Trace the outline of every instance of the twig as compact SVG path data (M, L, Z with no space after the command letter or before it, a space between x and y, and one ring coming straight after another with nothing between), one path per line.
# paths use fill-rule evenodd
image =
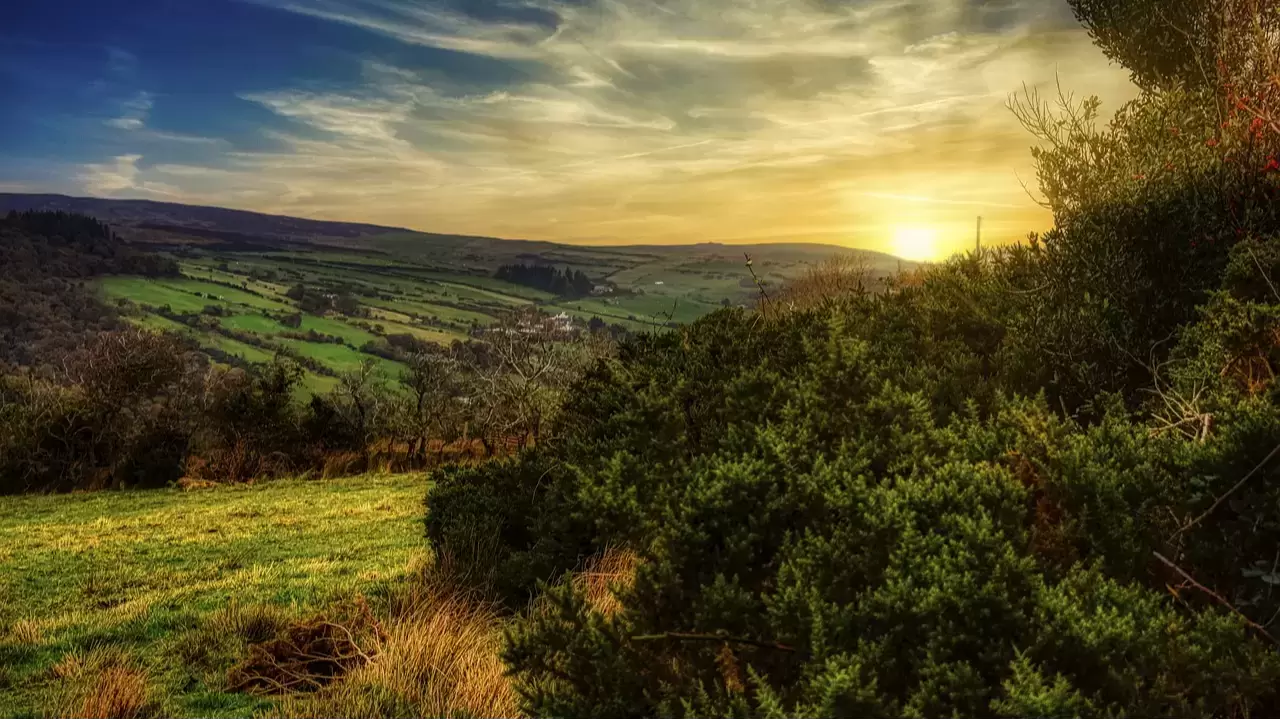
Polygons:
M769 296L765 290L763 281L754 273L753 262L749 254L744 252L744 256L746 260L746 265L759 290L762 297L766 303L769 301Z
M796 652L795 648L778 643L766 642L717 634L709 634L674 632L666 632L658 634L633 636L631 640L636 642L668 639L686 641L722 642L745 645L765 649L771 649L786 652Z
M1246 249L1250 255L1263 278L1277 299L1280 300L1280 294L1258 259L1252 249L1245 244Z
M1153 555L1164 564L1179 574L1188 584L1204 592L1241 618L1250 627L1254 629L1274 644L1280 644L1264 627L1251 619L1235 607L1220 594L1196 581L1191 575L1158 552L1153 551Z
M1195 518L1179 529L1178 534L1184 533L1197 525L1215 510L1224 501L1241 487L1270 461L1280 450L1280 445L1277 445L1248 473L1225 493L1217 498L1213 504L1203 513Z

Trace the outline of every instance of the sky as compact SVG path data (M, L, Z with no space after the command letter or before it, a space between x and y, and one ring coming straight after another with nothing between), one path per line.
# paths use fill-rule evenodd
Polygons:
M1052 223L1022 185L1035 189L1029 137L1004 106L1025 85L1099 96L1107 113L1136 94L1126 75L1094 48L1060 0L42 0L6 8L0 41L0 192L45 192L186 202L324 219L368 222L430 231L595 244L657 244L707 242L824 242L930 260L972 245L979 214L989 243L1015 241Z

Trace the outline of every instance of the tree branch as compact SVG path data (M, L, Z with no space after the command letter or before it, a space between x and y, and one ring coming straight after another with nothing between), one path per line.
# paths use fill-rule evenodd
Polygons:
M1280 445L1277 445L1248 473L1225 493L1217 498L1213 504L1203 513L1195 518L1179 529L1178 534L1182 534L1196 526L1208 516L1223 502L1240 488L1272 459L1280 450Z
M784 644L733 637L719 634L688 633L678 632L665 632L658 634L633 636L629 639L637 642L663 640L667 639L685 641L721 642L745 645L765 649L770 649L785 652L796 652L795 648Z
M1196 581L1191 575L1158 552L1153 551L1153 555L1160 561L1180 575L1188 584L1205 593L1238 616L1249 626L1274 644L1280 644L1264 627L1251 619L1235 607L1220 594Z

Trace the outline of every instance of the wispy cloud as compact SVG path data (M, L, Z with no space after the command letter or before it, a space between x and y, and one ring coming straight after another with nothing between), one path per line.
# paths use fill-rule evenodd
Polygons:
M94 195L109 196L123 193L172 198L182 197L183 193L177 187L142 178L138 163L141 159L140 155L118 155L111 163L90 164L86 165L77 179L86 190Z
M211 154L208 163L162 163L141 170L137 159L89 174L101 188L146 186L204 202L235 202L254 209L371 221L448 231L600 242L664 242L757 238L837 241L881 248L898 223L928 223L967 246L975 213L990 214L992 231L1016 238L1047 220L1023 192L1014 172L1029 177L1029 140L1003 106L1010 92L1060 79L1068 87L1099 94L1113 108L1134 92L1121 70L1110 66L1079 29L1069 26L1063 0L555 0L489 5L483 14L421 0L250 0L259 5L359 28L394 42L447 50L521 68L521 79L496 88L450 72L368 60L359 86L325 89L286 87L240 96L310 131L305 135L273 132L283 151ZM144 124L146 108L115 120L121 128Z
M149 112L153 106L153 99L150 93L143 91L139 91L129 98L119 103L120 107L120 114L116 117L107 120L108 125L116 128L128 130L138 130L143 128Z

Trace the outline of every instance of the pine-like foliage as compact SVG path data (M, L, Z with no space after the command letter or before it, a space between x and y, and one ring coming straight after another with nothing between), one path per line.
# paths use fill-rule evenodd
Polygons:
M1108 124L1098 125L1097 102L1047 104L1032 94L1014 109L1042 142L1034 157L1056 228L1026 245L972 255L899 281L878 297L858 293L781 312L723 311L674 333L636 337L569 391L556 440L507 462L440 476L428 498L428 536L434 547L497 592L516 615L504 655L529 713L556 716L848 716L1268 715L1280 712L1280 554L1280 288L1280 124L1280 71L1246 59L1275 43L1280 14L1249 0L1197 0L1186 15L1224 40L1191 43L1195 52L1223 48L1217 67L1195 76L1178 55L1151 55L1167 31L1136 20L1157 2L1072 2L1092 34L1147 87ZM634 580L618 590L619 610L600 613L563 574L606 547L624 547L640 558Z

